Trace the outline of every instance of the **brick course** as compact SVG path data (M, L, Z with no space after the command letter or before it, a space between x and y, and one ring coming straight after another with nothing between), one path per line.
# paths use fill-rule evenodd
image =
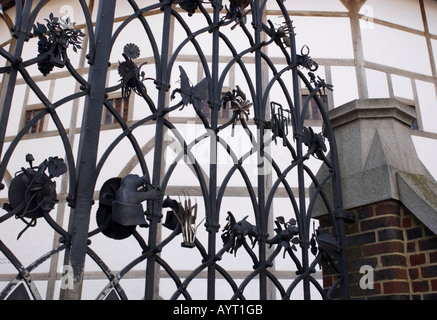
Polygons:
M383 202L351 210L357 220L346 224L346 235L348 263L351 293L351 299L419 299L424 300L437 299L437 236L427 228L401 203L395 200L389 200ZM368 275L359 271L362 266L370 266L373 271L373 282L371 288L366 281L367 288L362 289L359 281ZM336 276L332 268L323 268L324 278L324 286L327 288L334 283ZM330 229L330 220L326 217L320 217L320 224L322 228Z

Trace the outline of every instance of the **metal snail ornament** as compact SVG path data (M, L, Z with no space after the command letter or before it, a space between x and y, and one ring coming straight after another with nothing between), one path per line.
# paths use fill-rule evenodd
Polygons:
M112 178L106 181L101 189L99 197L99 208L97 212L96 218L98 226L102 229L102 233L111 238L118 240L126 238L132 234L136 226L147 227L148 223L145 219L145 212L141 203L147 200L156 201L160 201L161 195L159 188L155 188L149 184L145 176L141 177L133 173L122 178Z
M33 166L34 157L30 154L26 154L26 160L29 164L29 168L22 168L20 172L17 172L10 184L8 194L9 202L2 207L9 213L2 217L2 221L8 217L15 215L16 219L22 220L26 225L25 229L20 232L17 239L30 227L34 227L38 218L42 217L50 212L58 202L56 190L56 182L51 179L60 176L67 172L67 167L63 159L56 157L50 157L42 162L38 167Z

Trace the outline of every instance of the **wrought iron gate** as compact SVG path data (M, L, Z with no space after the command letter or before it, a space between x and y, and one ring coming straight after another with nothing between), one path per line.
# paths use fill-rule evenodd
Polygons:
M268 299L268 287L278 292L283 299L289 299L295 288L301 288L303 298L310 299L312 287L325 299L331 298L334 290L340 288L342 298L348 298L347 273L345 258L341 191L335 141L321 95L333 87L315 74L318 64L309 57L309 47L297 48L293 23L283 1L215 0L99 1L94 27L91 8L95 1L78 0L85 23L77 30L72 20L53 15L40 17L41 10L52 1L16 1L10 49L0 48L0 54L7 62L0 70L3 77L1 101L0 139L2 194L8 198L0 218L0 226L21 222L26 232L38 222L49 225L58 236L59 242L43 256L25 267L20 260L20 252L13 252L0 233L0 250L19 273L0 292L1 299L30 297L36 299L42 298L32 278L34 269L62 252L65 266L61 278L60 299L80 299L86 268L86 258L93 260L107 276L107 284L101 288L98 299L128 299L120 282L131 269L145 264L144 299L155 299L160 270L167 273L175 288L172 299L183 297L190 300L194 280L202 273L206 274L206 299L216 299L218 275L231 290L231 299L245 299L248 286L256 281L260 299ZM20 155L23 168L14 174L12 161L27 133L44 117L49 117L56 127L64 150L42 145L43 162L30 154ZM115 275L92 247L93 239L102 235L115 241L124 241L134 238L141 251ZM44 105L42 110L33 114L13 138L7 141L8 122L13 109L14 90L21 79ZM79 90L58 100L51 99L30 75L36 66L45 77L61 67L74 80ZM131 160L115 151L118 145L129 141L142 174L115 176L98 183L101 174L115 153L119 162ZM173 242L182 242L181 250L197 250L199 257L195 267L182 278L161 255ZM199 194L194 201L191 192L171 194L168 188L177 166L183 163L194 173ZM72 130L61 121L60 110L75 101L84 105L77 151L71 142ZM118 78L114 85L108 85L111 56L124 30L132 23L138 23L138 43L125 43L116 67ZM228 184L237 175L243 182L250 204L242 216L223 202L232 191ZM108 96L119 91L125 102L134 97L149 114L129 122ZM220 262L227 255L237 259L242 255L249 256L254 268L238 283ZM312 228L312 211L316 200L321 202L332 219L333 229L329 232ZM183 128L201 124L202 129L189 138L171 116L182 111L195 110L196 120ZM313 277L317 264L331 265L338 273L336 281L327 290ZM177 62L187 46L195 52L202 76L197 80L192 78L192 73ZM272 267L275 261L285 258L296 275L285 284L278 279ZM115 119L117 137L103 144L101 119L104 111ZM316 106L323 122L323 132L317 133L303 121L311 105ZM150 156L146 157L139 141L143 127L154 128ZM61 203L67 203L71 209L68 229L55 220L54 213ZM87 49L88 73L73 64L69 56ZM273 214L273 203L281 188L290 208ZM308 164L310 160L327 166L328 175L318 179ZM234 68L240 75L232 88L225 89L225 81ZM27 43L38 43L38 53L29 58L24 49ZM60 192L54 181L59 178L65 182L66 198L58 199ZM275 7L278 21L266 20L266 6ZM278 65L267 50L279 50L285 63ZM217 160L225 154L232 164L223 172ZM237 133L246 147L239 154L233 144ZM114 22L116 9L130 10L123 20ZM152 54L149 60L142 59L140 46L145 44ZM210 153L200 160L197 148L204 145ZM150 16L159 17L159 27L150 22ZM220 56L225 49L231 58L225 62ZM308 94L302 99L301 86L306 87ZM182 34L172 35L174 24ZM93 220L98 221L95 230L89 227ZM202 238L196 235L201 229L207 235ZM178 82L171 83L171 75L178 77ZM219 118L222 113L230 114L225 120ZM308 195L309 182L314 186ZM173 156L168 162L170 150Z

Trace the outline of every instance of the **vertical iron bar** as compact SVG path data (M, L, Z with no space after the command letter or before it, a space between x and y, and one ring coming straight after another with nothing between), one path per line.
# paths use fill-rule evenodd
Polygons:
M217 140L215 135L211 135L210 140L210 157L209 180L209 195L210 217L207 217L206 223L208 234L208 254L210 257L216 255L216 235L219 228L217 206ZM218 111L220 104L221 93L218 86L219 72L219 28L220 12L222 8L222 1L213 1L213 22L215 27L212 33L212 71L211 92L210 97L212 105L211 116L211 129L216 132L218 121ZM215 277L216 267L214 263L208 267L207 274L207 300L215 300Z
M262 13L259 4L259 0L254 1L253 14L255 33L255 45L258 47L255 51L256 94L255 101L258 116L261 120L258 129L258 138L259 150L257 158L258 182L258 203L259 217L257 221L261 236L259 240L259 263L264 264L266 260L267 217L268 213L265 208L265 170L267 170L266 160L264 154L264 122L266 117L265 110L263 103L263 79L261 51L261 35ZM260 300L267 300L267 284L266 269L263 269L259 275L259 282Z
M300 223L299 228L302 253L302 268L304 272L308 270L309 266L309 243L308 226L306 220L305 186L304 169L304 163L302 160L297 167L298 174L299 210L298 214ZM304 120L301 114L301 96L299 88L299 82L298 67L296 64L292 70L293 95L294 99L295 115L295 119L296 126L295 130L296 142L296 150L297 158L300 159L303 157L303 146L302 135ZM297 62L296 42L293 25L291 21L289 21L289 25L291 45L291 57L293 62ZM304 277L303 282L303 295L305 300L310 300L310 283L308 277Z
M168 68L169 49L170 39L171 13L172 9L171 4L166 4L163 9L164 13L163 20L163 27L162 42L160 74L157 74L157 85L159 90L158 99L157 112L163 114L156 119L155 138L155 144L152 179L152 183L155 187L160 185L162 166L162 156L164 133L164 119L163 112L166 104L167 94L169 87L169 80L170 72ZM149 248L155 248L158 234L158 224L161 219L161 205L155 201L151 202L151 209L148 218L150 222L149 231ZM145 300L152 300L155 296L155 277L156 267L155 262L156 258L153 254L147 259L146 266Z
M17 5L16 15L17 15L15 19L16 23L12 30L14 33L13 35L16 40L12 39L11 48L13 47L13 56L15 60L11 62L11 70L8 75L4 75L4 79L3 81L4 85L0 99L1 116L0 117L0 156L2 154L9 116L15 89L16 82L18 71L16 64L21 63L22 59L21 57L24 44L29 38L28 27L27 21L29 20L30 13L32 6L32 0L27 0L24 5L24 9L20 10L21 4Z
M106 92L105 88L111 48L111 41L113 24L115 12L115 0L99 1L96 28L96 40L94 56L98 57L90 67L89 80L90 90L85 100L85 106L78 152L77 167L77 188L75 197L76 203L71 212L69 227L69 232L71 236L71 241L65 256L65 265L71 265L73 272L73 288L65 288L61 289L60 299L71 300L79 300L81 296L85 260L88 242L88 232L91 208L93 204L93 198L97 156L100 132L100 125L102 110ZM94 183L89 181L94 179Z

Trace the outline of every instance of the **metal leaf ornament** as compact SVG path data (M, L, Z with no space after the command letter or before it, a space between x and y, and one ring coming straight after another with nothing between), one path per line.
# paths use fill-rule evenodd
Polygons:
M179 66L180 74L180 88L176 89L172 92L171 98L174 99L176 92L180 94L182 98L182 106L181 111L187 104L192 104L197 112L201 112L204 105L204 102L208 97L209 82L208 78L205 78L195 86L192 86L190 81L185 71L182 66Z

